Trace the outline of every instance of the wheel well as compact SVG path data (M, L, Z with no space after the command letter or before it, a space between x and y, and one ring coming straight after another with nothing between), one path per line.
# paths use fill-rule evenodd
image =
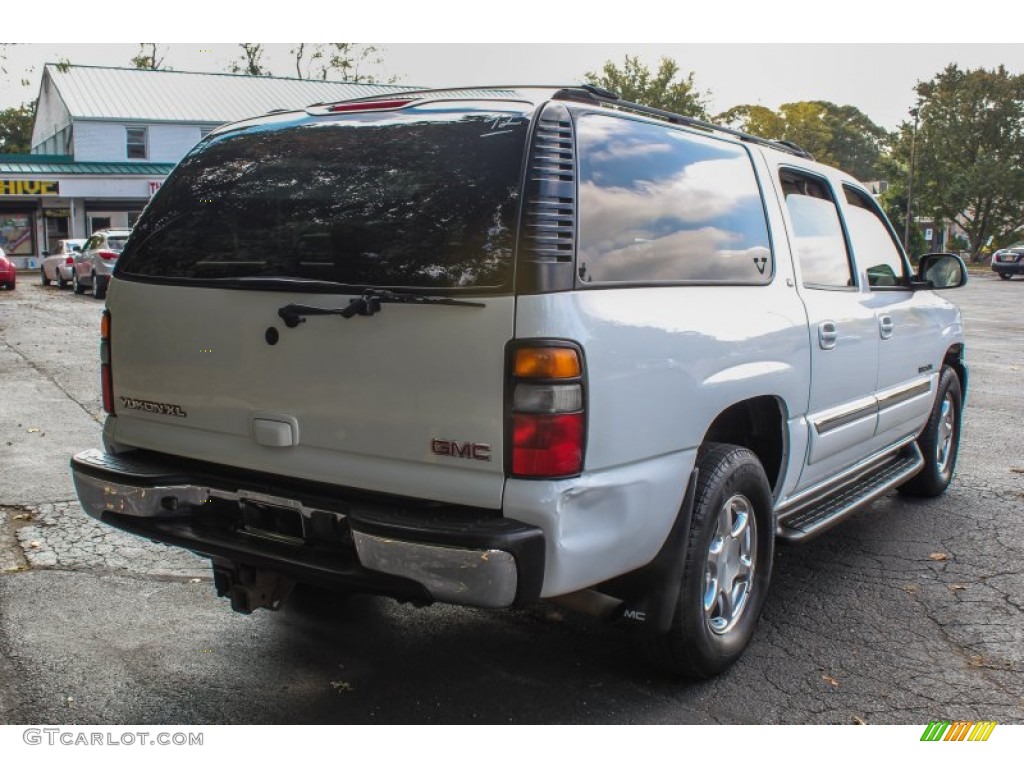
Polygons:
M775 396L760 396L734 404L717 416L705 434L704 442L728 443L743 446L755 453L760 461L771 487L775 490L782 475L786 447L785 432L786 412L784 404Z
M962 344L957 344L950 347L947 351L943 361L943 365L948 365L953 368L958 377L963 395L966 397L967 383L967 370L963 362L963 356L964 348Z

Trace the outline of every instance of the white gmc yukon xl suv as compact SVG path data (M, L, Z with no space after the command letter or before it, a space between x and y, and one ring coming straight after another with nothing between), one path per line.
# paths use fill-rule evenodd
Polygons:
M71 462L78 493L87 512L114 527L211 557L217 590L239 611L278 607L295 584L380 594L421 605L437 601L501 609L549 599L639 628L653 660L671 673L707 678L735 662L752 636L769 587L775 542L806 540L892 488L918 497L942 494L954 472L967 379L961 314L935 292L965 283L964 264L952 254L928 254L914 272L876 201L856 180L786 145L626 102L594 87L413 92L323 105L232 124L209 134L175 169L134 228L111 281L102 331L103 449L80 452Z

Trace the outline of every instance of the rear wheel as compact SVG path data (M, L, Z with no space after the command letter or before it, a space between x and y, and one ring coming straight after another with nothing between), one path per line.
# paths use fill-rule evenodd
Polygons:
M72 275L72 279L73 289L74 293L80 295L85 293L85 287L81 284L77 270L75 270Z
M64 279L64 278L59 268L58 267L57 274L57 285L58 289L65 290L68 286L68 281Z
M951 482L957 458L961 427L962 393L959 378L951 367L944 366L940 376L937 397L928 421L917 442L925 461L923 470L898 489L902 494L927 498L941 495Z
M1010 280L1011 278L1011 274L1006 272L998 272L999 277L1004 280Z
M47 276L44 268L41 267L40 271L41 273L41 285L46 286L50 286L51 280Z
M92 273L92 283L91 288L92 296L96 299L104 299L106 292L105 286L102 285L100 280L96 273Z
M761 463L750 450L734 445L710 444L698 460L699 477L679 597L669 632L648 640L648 652L652 661L667 672L692 678L707 678L722 672L738 659L751 639L766 598L772 568L774 533L771 491Z

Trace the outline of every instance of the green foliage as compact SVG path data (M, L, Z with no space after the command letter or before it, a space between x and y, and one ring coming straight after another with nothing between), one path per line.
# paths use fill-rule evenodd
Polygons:
M715 120L765 138L793 142L813 155L817 160L840 168L855 177L865 180L877 178L882 154L889 140L889 134L858 109L850 105L839 105L826 101L801 101L782 105L777 112L759 105L739 105L717 116Z
M1024 76L1010 74L1005 68L964 70L952 63L931 80L917 84L919 126L915 132L913 123L903 123L892 155L902 165L909 168L912 154L914 161L914 207L921 214L956 222L968 235L976 259L990 236L997 242L1009 242L1024 225Z
M262 61L265 51L263 43L240 43L239 46L242 50L237 59L231 62L228 67L229 73L242 74L253 76L271 76L271 72L263 65Z
M373 83L378 82L373 75L365 72L366 65L376 66L383 62L382 49L372 45L353 43L337 43L317 44L299 43L289 51L295 59L296 72L298 79L337 80L358 83Z
M139 43L139 53L130 60L132 64L136 69L151 70L159 70L163 68L164 56L159 54L158 49L158 44L154 43Z
M31 149L31 139L35 102L30 102L17 107L0 110L0 153L7 154L28 154Z
M584 76L586 82L614 92L624 100L638 103L695 118L707 119L707 99L711 93L697 93L693 71L683 78L679 78L680 67L672 58L661 57L657 72L653 73L640 61L639 57L626 55L622 69L609 60L605 63L600 73L588 72Z
M894 166L890 165L886 171L891 179L888 189L880 196L879 202L897 234L902 243L906 231L907 192L905 171L900 171ZM912 225L909 230L909 243L905 244L907 253L915 264L922 255L930 251L929 243L925 239L920 226Z

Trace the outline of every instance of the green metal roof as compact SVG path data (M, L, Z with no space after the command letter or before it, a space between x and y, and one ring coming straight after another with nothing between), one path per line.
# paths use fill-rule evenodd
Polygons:
M0 155L0 174L14 174L31 175L44 174L67 175L147 175L166 176L174 167L175 163L105 162L74 162L69 155Z

